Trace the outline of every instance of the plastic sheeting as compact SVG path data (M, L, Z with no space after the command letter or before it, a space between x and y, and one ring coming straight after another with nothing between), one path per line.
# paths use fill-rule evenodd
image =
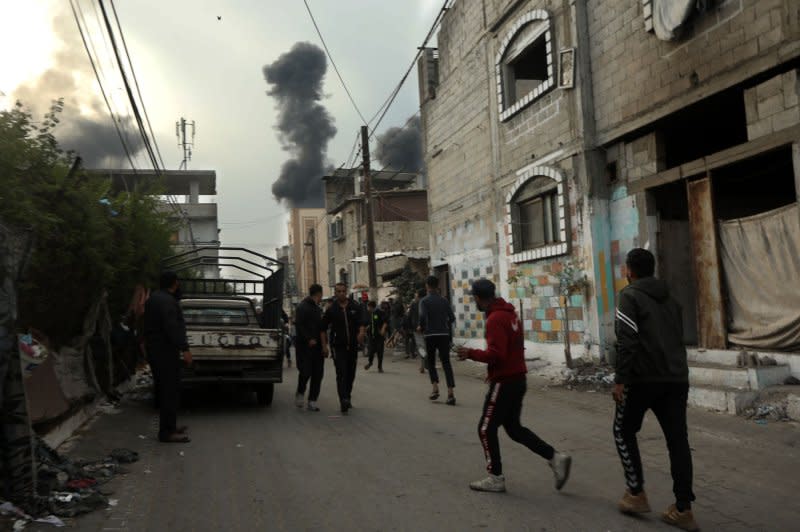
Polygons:
M800 205L793 204L789 206L750 217L720 222L720 246L722 263L729 302L728 342L741 346L769 350L800 351L800 256Z
M713 3L711 0L653 0L653 26L657 37L662 40L671 41L680 38L683 26L695 12L704 12L710 8Z

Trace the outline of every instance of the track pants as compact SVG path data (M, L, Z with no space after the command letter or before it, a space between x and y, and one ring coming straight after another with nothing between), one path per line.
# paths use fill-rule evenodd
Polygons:
M335 347L333 349L335 366L337 377L337 390L340 402L351 399L351 395L356 372L358 353L358 348L349 349L345 348Z
M641 428L644 416L647 410L653 411L663 431L668 448L673 482L673 491L679 508L688 509L695 498L692 489L692 460L688 437L686 414L689 384L685 383L639 383L625 386L623 402L616 407L613 430L617 450L622 463L628 489L634 494L640 493L644 487L644 482L641 459L636 435Z
M428 368L431 383L439 383L438 373L436 367L436 353L438 352L439 358L442 364L442 368L444 372L448 388L455 388L453 372L450 359L450 337L446 335L440 336L431 336L425 337L426 347L426 361Z
M313 402L317 401L320 392L322 379L324 374L324 358L318 345L316 348L302 347L298 344L296 347L296 364L299 373L298 378L297 394L305 396L306 388L310 381L308 401Z
M372 365L375 355L377 354L378 362L378 368L382 369L383 358L384 356L385 341L384 336L378 335L369 337L368 356L368 361L369 365Z
M491 382L485 401L481 418L478 427L478 432L484 451L487 463L487 470L494 475L502 475L502 465L499 447L498 430L500 426L504 427L509 437L514 441L523 445L546 460L552 460L555 450L529 429L521 425L520 418L523 398L526 392L527 380L524 376L522 378L500 383Z

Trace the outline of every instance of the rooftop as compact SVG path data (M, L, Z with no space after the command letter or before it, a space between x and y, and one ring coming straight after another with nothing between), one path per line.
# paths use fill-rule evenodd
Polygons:
M160 174L166 188L165 193L169 195L190 195L190 183L197 183L199 187L198 195L216 195L216 172L212 170L165 170ZM106 169L88 169L87 171L96 175L103 175L111 178L113 188L118 191L132 188L137 185L158 183L158 177L154 170Z

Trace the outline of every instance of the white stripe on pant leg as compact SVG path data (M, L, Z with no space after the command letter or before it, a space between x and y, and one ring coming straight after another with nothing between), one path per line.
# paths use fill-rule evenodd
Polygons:
M615 417L615 431L620 436L615 436L615 442L622 461L627 486L631 489L637 488L640 484L636 475L636 471L630 458L630 454L624 440L622 426L625 408L627 402L628 390L626 385L623 392L623 398L621 403L617 405Z
M495 383L483 417L480 429L479 434L484 450L485 456L487 463L487 469L491 474L491 465L492 467L491 455L488 440L486 433L493 414L500 387L500 383Z

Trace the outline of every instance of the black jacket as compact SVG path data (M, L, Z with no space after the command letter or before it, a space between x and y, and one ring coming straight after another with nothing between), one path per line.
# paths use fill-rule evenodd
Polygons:
M323 315L322 322L322 330L327 331L329 328L331 336L328 343L333 347L349 349L356 349L358 345L357 337L361 326L366 327L366 317L362 306L349 298L346 307L342 308L338 301L334 301L332 305L327 309Z
M425 336L452 336L452 326L455 321L455 317L449 301L437 293L430 293L419 302L419 323Z
M144 332L146 344L148 351L185 351L189 349L186 333L186 328L181 308L178 299L167 291L157 290L151 294L145 304L144 321Z
M321 345L322 317L322 310L311 297L307 297L297 306L295 321L297 340L297 345L307 347L310 340L316 340L318 346Z
M615 327L617 342L616 373L616 383L627 384L645 382L688 382L688 373L687 353L683 341L682 317L680 305L671 297L666 283L653 277L635 280L620 292L618 308L616 312Z
M367 332L371 337L375 338L383 336L381 332L383 326L388 322L385 313L379 309L375 309L372 313L368 311L368 326Z

